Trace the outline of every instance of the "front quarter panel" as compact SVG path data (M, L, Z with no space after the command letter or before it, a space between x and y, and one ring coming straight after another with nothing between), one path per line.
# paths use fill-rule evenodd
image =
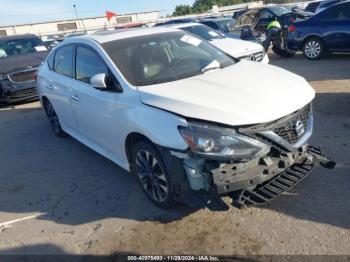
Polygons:
M121 109L118 120L118 135L120 139L120 144L122 145L121 160L123 162L123 166L127 169L129 168L128 161L125 149L126 141L129 134L136 133L140 134L146 137L155 144L165 147L180 150L184 150L188 147L178 131L178 126L187 126L187 123L185 119L172 113L153 107L142 104L138 98L136 102L134 97L123 94L125 103Z

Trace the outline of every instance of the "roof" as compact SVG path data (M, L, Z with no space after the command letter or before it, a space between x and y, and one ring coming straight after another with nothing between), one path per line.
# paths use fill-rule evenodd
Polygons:
M24 39L33 38L37 38L37 36L33 34L21 34L23 35L18 35L4 36L0 37L0 40L5 40L3 39L10 40Z
M228 20L232 19L232 17L226 16L219 16L221 17L213 18L206 18L200 20L202 21L219 21Z
M92 39L100 43L103 43L112 41L120 39L130 38L140 36L155 34L161 33L172 32L178 31L179 30L163 27L155 27L151 28L146 28L129 30L125 30L119 31L120 30L104 31L83 36L75 37L75 39Z
M169 28L176 29L180 29L185 27L194 26L206 26L200 23L192 22L191 23L187 23L173 24L164 25L164 27Z

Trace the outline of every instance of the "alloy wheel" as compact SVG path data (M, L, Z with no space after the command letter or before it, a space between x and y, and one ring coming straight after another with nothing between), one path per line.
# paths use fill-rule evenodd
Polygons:
M168 183L164 172L159 162L154 155L152 155L149 151L145 150L139 150L136 155L136 171L139 179L145 191L148 195L152 199L157 202L164 202L168 195Z
M321 45L318 41L314 40L312 40L307 43L305 47L305 53L307 57L312 58L317 58L321 53Z

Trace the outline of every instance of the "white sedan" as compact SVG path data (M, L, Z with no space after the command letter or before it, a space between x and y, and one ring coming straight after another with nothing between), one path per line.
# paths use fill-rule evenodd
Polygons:
M168 208L176 201L194 205L201 199L206 203L210 197L234 192L238 197L240 205L263 202L272 199L295 184L311 171L313 164L306 143L312 133L313 118L310 104L316 93L303 78L280 68L255 62L234 59L207 42L181 30L164 28L152 28L120 32L104 32L67 39L53 50L38 70L37 86L40 99L54 133L60 137L68 134L137 176L147 197L158 206Z
M241 59L254 61L261 62L267 64L269 63L269 59L264 49L260 44L242 40L238 39L229 38L207 26L199 23L185 23L181 24L175 24L166 27L180 29L193 34L209 42L216 47L220 49L226 53L236 58Z

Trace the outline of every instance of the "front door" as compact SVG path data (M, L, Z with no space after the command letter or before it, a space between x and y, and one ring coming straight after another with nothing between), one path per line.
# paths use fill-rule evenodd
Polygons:
M119 155L120 150L119 146L117 130L117 123L116 119L118 112L118 100L121 93L105 90L100 90L95 88L90 84L90 80L94 75L102 73L106 74L107 76L111 74L107 66L96 52L88 47L78 45L76 50L75 77L75 83L71 98L71 102L73 110L77 123L79 132L86 140L94 145L96 145L107 152L108 154Z

